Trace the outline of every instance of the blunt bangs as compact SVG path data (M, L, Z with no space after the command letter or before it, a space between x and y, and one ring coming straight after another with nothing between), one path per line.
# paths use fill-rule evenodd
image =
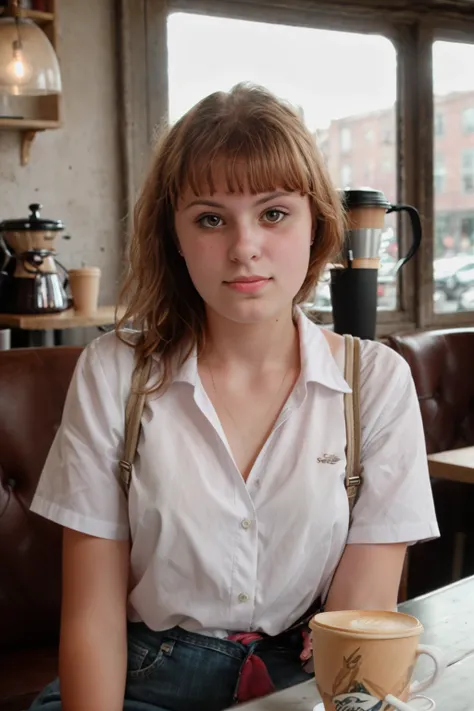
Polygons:
M290 192L297 192L303 195L312 194L314 187L311 172L300 145L281 128L268 124L263 121L255 125L246 125L244 120L244 124L236 123L228 128L211 126L185 153L175 177L171 178L170 191L171 199L174 209L182 193L189 187L196 196L216 193L218 183L224 182L227 192L231 194L248 192L255 195L280 189ZM249 120L249 124L257 122Z

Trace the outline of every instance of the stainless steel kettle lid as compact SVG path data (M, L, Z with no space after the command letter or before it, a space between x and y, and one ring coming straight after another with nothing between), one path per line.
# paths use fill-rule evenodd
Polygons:
M387 200L383 192L369 187L363 187L354 189L339 190L343 204L345 209L350 209L366 207L378 207L387 209L392 206Z
M13 219L5 220L0 223L0 231L5 232L30 231L40 232L41 231L60 231L64 229L64 226L61 220L45 219L40 216L42 205L34 203L29 205L30 213L27 218Z

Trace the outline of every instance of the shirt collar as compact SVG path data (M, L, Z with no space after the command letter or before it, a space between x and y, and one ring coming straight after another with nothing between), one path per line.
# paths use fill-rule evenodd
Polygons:
M351 391L332 352L328 342L322 331L322 327L318 326L303 312L301 308L296 307L296 318L299 332L302 376L306 383L315 382L338 392L346 393Z
M305 383L316 382L335 391L346 393L351 391L332 353L326 338L322 332L322 328L309 319L298 306L295 311L300 343L302 379ZM195 349L188 358L176 372L173 378L173 382L187 382L195 387L198 379L197 355Z
M190 355L182 365L176 371L173 377L173 382L187 382L196 387L198 376L197 351L195 346Z

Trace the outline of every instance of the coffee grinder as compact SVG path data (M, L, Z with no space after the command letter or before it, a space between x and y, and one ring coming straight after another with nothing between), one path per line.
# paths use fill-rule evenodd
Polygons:
M0 280L0 312L22 314L40 314L60 312L69 308L72 304L66 293L67 283L67 270L56 260L55 239L65 229L61 220L43 219L40 214L42 208L41 204L30 204L30 215L25 219L11 219L0 222L0 255L4 257Z
M352 335L365 339L374 340L376 332L378 273L380 262L379 252L386 213L407 211L410 219L412 230L412 244L406 256L400 259L395 267L394 274L415 255L421 243L422 233L419 212L411 205L392 204L388 202L383 192L369 188L342 190L342 200L346 215L346 231L341 263L330 271L331 280L330 285L334 327L335 333Z

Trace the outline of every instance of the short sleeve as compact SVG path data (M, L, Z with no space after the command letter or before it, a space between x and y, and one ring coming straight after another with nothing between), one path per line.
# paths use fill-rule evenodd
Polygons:
M68 391L61 423L49 453L31 505L31 510L63 526L94 536L110 539L126 539L129 534L127 504L118 479L118 463L123 442L124 413L118 388L119 379L114 372L115 361L106 364L107 378L100 356L100 340L108 338L110 346L112 333L94 341L84 350L79 359Z
M428 469L426 448L419 404L409 366L397 353L382 344L365 342L362 351L361 384L361 409L362 443L361 462L363 469L363 481L358 499L353 511L353 521L349 532L348 543L358 544L413 543L439 536Z

